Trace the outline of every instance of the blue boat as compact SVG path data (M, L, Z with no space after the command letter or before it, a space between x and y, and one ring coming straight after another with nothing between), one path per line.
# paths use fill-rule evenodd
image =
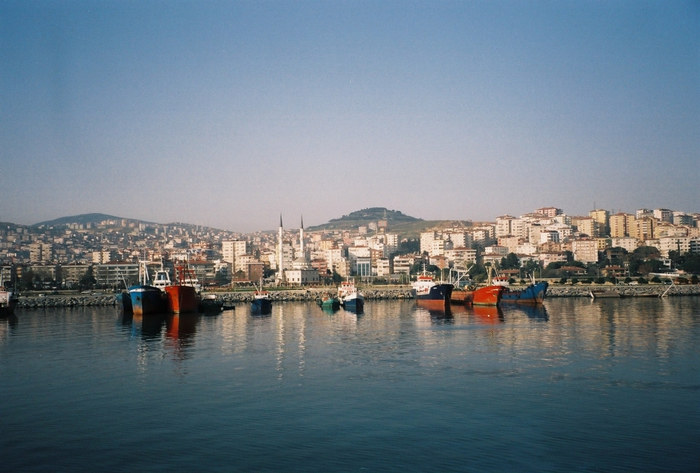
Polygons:
M251 303L251 311L256 314L270 314L272 306L272 302L270 294L266 291L260 290L256 290L253 299Z
M501 302L518 303L541 304L545 298L548 285L547 281L541 281L529 285L525 288L520 290L514 290L507 287L505 289L501 296Z
M139 284L129 287L129 293L131 301L132 311L134 315L142 315L161 314L166 312L167 308L167 299L165 293L158 288L150 285Z
M338 289L338 298L342 307L346 310L358 313L363 312L364 300L364 296L356 288L353 281L343 281Z
M147 261L139 261L139 284L133 285L128 288L129 295L131 300L132 313L135 315L145 315L166 313L167 309L167 297L164 291L157 287L148 284L149 278L147 265Z

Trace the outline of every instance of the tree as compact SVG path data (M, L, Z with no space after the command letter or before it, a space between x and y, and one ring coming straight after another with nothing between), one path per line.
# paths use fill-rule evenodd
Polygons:
M502 258L500 263L501 269L520 269L520 263L519 259L515 253L509 253L506 257Z
M79 287L81 290L94 288L97 282L94 276L93 272L93 268L91 265L83 275L79 281Z

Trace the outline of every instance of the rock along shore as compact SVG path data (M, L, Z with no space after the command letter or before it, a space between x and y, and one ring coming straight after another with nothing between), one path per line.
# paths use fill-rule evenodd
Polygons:
M667 296L700 296L700 285L677 285L671 286L659 284L633 286L593 285L578 285L574 286L556 285L550 285L547 292L547 298L566 297L590 297L591 291L616 294L622 297L658 297L668 290ZM115 294L100 293L96 294L60 294L19 296L17 307L23 309L104 306L117 306ZM293 289L285 290L269 290L274 301L314 301L325 293L335 294L335 287ZM412 298L411 286L368 286L360 288L366 300L399 300ZM232 304L250 302L253 297L252 291L239 291L221 292L208 292L227 304Z

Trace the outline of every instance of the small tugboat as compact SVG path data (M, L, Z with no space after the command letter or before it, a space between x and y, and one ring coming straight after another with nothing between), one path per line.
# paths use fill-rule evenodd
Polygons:
M272 306L272 301L271 296L268 291L263 290L262 284L262 280L259 286L254 293L253 299L251 303L251 311L256 314L270 314Z
M341 305L344 309L358 313L363 311L364 301L364 296L356 288L353 281L343 281L339 287L337 295Z

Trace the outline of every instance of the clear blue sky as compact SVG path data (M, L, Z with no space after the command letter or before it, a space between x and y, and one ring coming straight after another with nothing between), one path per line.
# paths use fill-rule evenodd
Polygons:
M97 212L164 223L178 221L240 231L276 228L280 214L294 227L302 214L308 227L364 207L383 206L420 218L491 220L502 214L520 215L542 206L557 206L572 215L585 214L594 207L630 211L644 207L700 212L700 1L629 0L331 1L63 1L1 0L0 5L0 221L28 224L69 215Z

